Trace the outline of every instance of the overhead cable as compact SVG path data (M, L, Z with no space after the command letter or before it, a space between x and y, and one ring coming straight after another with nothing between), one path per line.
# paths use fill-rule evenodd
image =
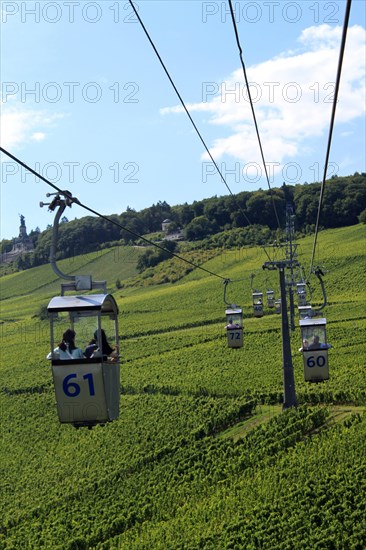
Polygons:
M249 83L243 58L243 54L236 23L235 16L231 0L228 0L237 44L245 81L247 88L248 95L250 104L255 127L264 169L268 187L270 192L272 203L277 221L278 226L280 229L280 224L274 200L272 194L272 190L270 185L268 173L264 157L263 149L260 137L259 130L252 100Z
M224 277L198 265L191 261L184 258L177 254L170 251L164 247L142 236L130 229L129 229L116 221L100 213L80 202L77 198L72 196L70 192L62 190L36 171L15 156L13 155L2 147L0 147L0 151L5 154L31 173L52 187L56 191L66 196L72 204L73 202L93 214L107 221L129 233L135 237L142 240L147 243L154 246L159 249L170 254L171 256L183 261L192 266L220 279L225 280L228 278Z
M326 154L323 177L320 192L316 223L313 247L311 261L309 271L309 276L312 273L317 241L317 237L319 229L320 214L321 210L325 186L326 177L328 166L333 130L340 83L342 67L347 35L351 5L352 0L347 0L340 49L334 95L332 109L329 133Z
M181 104L185 111L197 134L199 138L211 160L222 180L228 190L230 194L234 196L223 175L212 155L201 134L185 104L183 99L177 88L158 51L145 26L141 19L140 15L136 9L132 0L128 0L141 26L153 49L155 53L175 92L179 99ZM250 226L252 224L243 210L244 216Z

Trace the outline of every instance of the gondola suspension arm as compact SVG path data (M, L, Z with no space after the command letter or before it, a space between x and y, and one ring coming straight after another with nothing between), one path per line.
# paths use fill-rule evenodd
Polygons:
M322 291L323 297L323 303L320 307L315 310L315 314L321 311L327 304L327 299L325 287L324 282L322 278L323 275L324 277L324 273L319 267L315 267L313 271L316 276L319 280Z
M47 193L47 197L54 195L54 197L51 203L46 203L40 202L41 207L48 205L50 211L54 211L58 207L54 220L50 254L50 264L55 274L59 277L70 282L61 284L61 295L64 295L64 290L75 290L79 291L84 290L90 290L98 288L103 289L105 295L107 292L105 281L92 281L92 277L89 275L69 275L62 272L58 267L56 263L56 255L58 236L59 222L62 214L67 206L71 207L73 202L78 203L80 202L77 198L72 196L70 192L65 190L57 193ZM61 197L62 194L64 198Z
M234 305L229 302L228 303L226 299L227 285L232 281L228 278L223 281L224 287L224 303L229 306Z
M71 195L68 191L65 191L65 198L61 199L60 193L47 193L47 198L55 194L55 197L51 203L45 203L41 202L40 205L42 207L48 205L50 211L54 211L58 207L54 220L53 225L53 229L50 253L50 263L53 270L57 276L63 279L75 281L75 276L69 275L62 272L58 267L56 263L56 255L58 235L59 222L62 215L67 205L71 207L73 201Z

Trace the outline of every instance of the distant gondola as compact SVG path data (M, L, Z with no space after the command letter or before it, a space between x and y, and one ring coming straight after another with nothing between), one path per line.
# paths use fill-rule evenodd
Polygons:
M298 283L296 286L297 295L298 305L299 307L304 306L306 306L307 302L306 293L306 285L303 281L302 283Z
M227 322L226 328L227 334L227 339L228 347L233 348L239 348L243 346L243 320L242 309L237 306L233 306L225 310Z
M252 293L253 308L254 316L255 317L263 317L264 314L263 309L263 293L258 291Z
M266 292L267 298L267 306L270 308L274 308L275 304L274 292L273 290L269 290Z

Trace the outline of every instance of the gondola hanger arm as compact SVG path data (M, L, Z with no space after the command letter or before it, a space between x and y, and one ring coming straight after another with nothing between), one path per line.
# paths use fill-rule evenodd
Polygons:
M105 281L92 281L92 277L89 275L69 275L62 272L57 265L56 260L57 243L58 239L59 221L66 207L66 206L71 207L73 203L80 203L77 198L72 196L72 194L67 190L54 193L47 193L46 197L54 196L53 200L49 203L40 202L41 207L48 205L50 211L55 211L57 209L54 220L50 252L50 264L55 274L62 279L69 281L69 283L61 284L61 294L63 295L65 290L77 290L75 291L91 290L97 288L102 288L105 295L107 292Z
M327 299L325 287L324 282L322 278L323 275L324 277L324 272L322 271L320 267L315 267L313 271L313 272L319 280L323 296L323 304L315 310L316 314L322 310L327 304Z

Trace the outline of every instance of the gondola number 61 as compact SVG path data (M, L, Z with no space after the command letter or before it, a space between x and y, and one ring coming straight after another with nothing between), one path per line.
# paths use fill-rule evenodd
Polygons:
M64 392L67 397L77 397L80 393L81 389L79 384L70 380L77 377L77 373L72 373L65 377L63 381L62 387ZM92 373L88 373L83 376L83 379L88 381L89 396L94 396L95 394L93 375Z

